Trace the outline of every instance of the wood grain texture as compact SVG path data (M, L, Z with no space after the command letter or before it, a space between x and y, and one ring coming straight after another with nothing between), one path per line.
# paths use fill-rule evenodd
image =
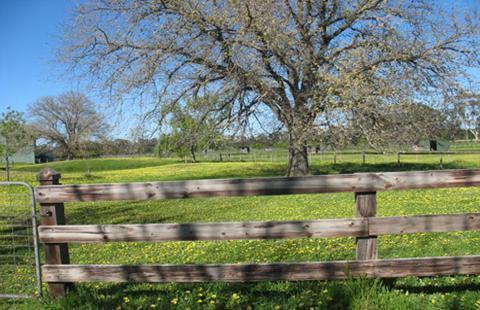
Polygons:
M355 193L356 211L356 216L366 219L373 219L376 215L376 192L363 192L359 193ZM356 256L357 260L362 260L377 259L377 235L371 235L370 231L368 236L361 236L356 238Z
M64 244L45 244L43 248L45 253L45 262L48 264L69 264L70 260L68 244L62 243ZM60 225L65 223L64 210L63 202L58 204L40 204L40 210L41 214L51 214L47 217L43 216L40 219L42 227L49 227L46 225ZM48 283L48 295L55 298L65 296L69 290L73 287L72 283Z
M59 185L39 186L35 188L37 202L42 203L54 203L80 201L115 200L150 200L181 198L225 196L272 195L338 192L369 192L387 190L396 190L426 188L480 186L480 169L466 169L464 170L445 170L410 172L365 173L336 175L324 175L304 177L208 180L136 183L65 185Z
M480 256L465 256L461 257L442 257L349 261L341 261L306 263L249 264L199 265L46 265L42 267L43 277L46 282L92 282L96 281L117 282L203 282L212 281L239 282L288 280L290 281L343 279L361 276L387 278L414 276L461 275L480 274Z
M58 227L66 224L64 208L64 204L60 202L61 203L40 203L40 213L41 215L40 220L42 227L47 227L50 225ZM69 264L70 260L69 253L68 244L45 244L44 248L45 254L45 262L48 264ZM46 168L38 172L37 179L41 185L48 185L59 186L61 176L58 172L51 168ZM49 295L53 297L61 297L66 295L68 290L72 288L72 283L48 283L48 289Z
M407 216L386 217L374 218L369 218L369 234L374 235L399 234L407 233L430 232L440 232L463 231L480 230L480 213L468 213L466 214L431 215Z
M280 222L276 221L262 222L235 222L213 223L171 224L140 224L118 225L87 225L49 226L39 226L40 241L44 243L99 242L124 241L169 241L192 240L224 240L247 239L278 239L287 238L320 237L368 236L367 219L334 219L332 220L304 221L288 221Z
M42 243L82 243L128 241L170 241L193 240L224 240L247 239L273 239L315 237L363 237L392 234L480 230L480 213L471 213L469 214L429 215L409 216L356 218L348 219L336 219L312 221L229 222L219 223L165 224L136 224L114 225L73 225L39 226L39 238Z

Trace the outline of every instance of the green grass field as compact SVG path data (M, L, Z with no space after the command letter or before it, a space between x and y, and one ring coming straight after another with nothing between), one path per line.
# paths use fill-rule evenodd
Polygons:
M187 309L207 308L212 309L420 309L480 309L480 276L458 277L410 278L391 280L353 279L342 281L268 282L241 284L210 283L194 284L123 284L97 283L77 285L75 290L66 298L54 300L47 298L20 301L0 300L0 307L8 308L91 309L166 309L170 308ZM136 202L66 203L66 221L71 224L170 223L271 220L299 220L354 217L353 193L326 194L253 197L238 197ZM322 239L266 240L142 243L141 242L77 245L70 245L71 263L127 264L158 263L202 263L273 262L353 259L355 254L354 238L328 238ZM62 174L62 183L69 184L242 177L273 176L283 175L287 164L280 162L248 162L184 164L181 160L145 158L118 158L48 163ZM378 216L475 212L480 212L480 188L458 188L454 189L418 190L378 193ZM379 237L379 258L415 257L480 254L480 232L399 235ZM439 169L439 156L404 156L401 165L395 164L396 156L372 155L367 157L367 163L363 166L360 156L342 155L334 166L330 157L312 157L312 170L314 174L328 174L364 171L393 171ZM443 157L444 169L480 167L480 155L452 155ZM36 184L35 174L47 165L16 165L12 174L14 179ZM10 279L2 285L15 287L16 279Z

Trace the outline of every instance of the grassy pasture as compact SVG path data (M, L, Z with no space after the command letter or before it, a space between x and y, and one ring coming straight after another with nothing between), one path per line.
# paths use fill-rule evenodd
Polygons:
M439 309L480 309L480 276L460 277L410 278L391 280L353 279L344 281L264 282L249 284L204 283L200 284L120 284L98 283L77 285L76 290L64 299L52 300L48 298L24 301L0 301L0 307L64 309L68 308L105 309L152 308L263 309ZM253 197L204 198L200 199L136 202L71 203L66 205L67 222L71 224L170 223L271 220L298 220L354 217L353 193L325 194ZM71 263L127 264L154 263L216 263L301 261L353 259L355 250L354 238L330 238L324 239L260 240L145 243L138 242L78 245L70 245ZM269 161L222 163L209 162L185 165L180 159L116 158L51 163L47 164L62 173L62 183L95 183L268 176L282 175L286 168L286 163ZM454 189L418 190L378 193L378 216L480 212L480 188L458 188ZM381 237L379 241L379 256L385 258L480 254L480 232L475 232L397 235ZM359 155L341 155L334 166L330 157L312 157L312 169L314 174L328 174L364 171L389 171L439 169L439 156L402 156L402 165L395 164L397 155L369 155L364 166ZM443 158L444 169L480 167L480 155L450 155ZM47 165L17 165L13 172L14 179L35 183L35 173ZM16 285L14 279L3 285Z

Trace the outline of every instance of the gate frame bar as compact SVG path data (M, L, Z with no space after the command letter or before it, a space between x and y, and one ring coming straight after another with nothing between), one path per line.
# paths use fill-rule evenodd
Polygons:
M38 234L37 219L36 206L35 193L33 187L29 184L25 182L13 181L7 182L0 182L0 186L9 185L23 186L29 191L30 195L31 219L32 225L33 239L35 262L36 275L37 283L37 293L38 297L42 297L42 286L41 267L39 251L39 243ZM27 295L11 294L0 294L0 298L27 298L32 296Z

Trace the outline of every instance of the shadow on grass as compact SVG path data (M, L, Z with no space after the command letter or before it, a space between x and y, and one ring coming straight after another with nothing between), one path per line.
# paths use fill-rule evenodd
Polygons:
M161 310L173 307L198 309L207 304L217 309L232 308L236 309L259 308L275 309L279 305L283 309L297 308L306 309L312 307L316 309L367 309L371 308L404 309L418 308L418 298L406 299L398 296L398 290L407 291L411 294L425 295L440 293L447 293L460 294L470 291L479 291L480 283L460 284L455 285L443 284L436 286L395 285L395 280L365 279L360 278L342 281L268 282L242 283L154 284L106 284L99 286L95 284L80 285L64 299L52 300L44 299L54 308L75 308L79 307L94 308L139 308L146 308L153 305ZM448 302L449 308L463 308L459 296L453 296Z
M82 204L82 207L69 208L67 216L69 224L86 224L90 223L94 224L103 223L119 224L126 223L153 223L168 222L169 218L157 214L154 209L159 207L152 204L152 209L146 208L146 202L142 201L125 201L121 202L109 202L91 203L87 205ZM311 167L312 174L316 175L321 174L346 174L360 172L377 172L400 171L435 170L440 168L438 164L430 163L406 163L402 164L388 163L365 164L357 163L339 163L337 164L316 164ZM213 178L219 177L224 178L259 177L265 177L280 176L284 174L287 165L277 164L257 167L255 171L256 175L248 174L243 176L241 170L214 175ZM453 162L445 165L443 169L451 169L466 168L461 162ZM204 174L200 173L189 179L204 179L207 177L212 178L211 174Z
M151 157L153 158L133 158L125 157L127 158L91 159L85 160L57 161L41 164L35 164L17 167L13 169L14 171L27 172L38 172L46 167L51 167L62 173L80 173L88 171L90 168L93 172L106 171L110 171L130 169L146 168L162 166L171 164L180 163L181 159L162 159Z
M476 291L476 292L480 291L480 283L464 283L462 284L453 284L431 285L416 286L414 285L396 285L395 288L412 293L418 293L418 294L422 293L426 294L443 293L449 293L471 291Z
M320 164L311 165L311 170L313 175L322 174L334 174L336 173L345 174L363 172L386 172L409 171L435 170L446 169L458 169L471 168L471 165L461 162L452 162L444 164L442 169L438 163L403 163L399 164L393 163L377 163L373 164L351 163L347 163L327 164L328 165Z
M444 163L442 168L438 163L367 163L365 164L353 162L344 162L335 164L331 163L321 163L313 162L310 166L311 174L314 175L337 174L346 174L362 172L386 172L409 171L435 170L448 169L463 169L467 168L480 167L480 163L476 166L471 163L459 161ZM276 163L276 164L268 165L257 168L258 174L254 175L248 174L247 177L263 177L284 176L288 165ZM246 176L240 171L236 171L234 172L224 173L214 176L214 178L241 178ZM198 174L193 179L203 179L207 177L207 175ZM213 178L210 174L208 177Z
M175 305L180 308L190 308L195 309L200 308L204 305L215 305L216 309L232 308L236 309L257 308L273 308L279 304L286 309L292 307L308 308L320 306L330 309L345 309L350 307L353 298L352 294L364 294L364 290L358 290L359 285L368 289L370 285L364 285L364 281L352 280L353 285L357 287L356 289L347 289L339 282L310 281L302 282L271 282L237 283L161 284L115 284L100 288L90 286L79 286L66 298L58 300L60 307L74 308L80 306L96 308L114 308L123 307L128 305L134 308L139 307L146 307L153 305L160 309L168 309Z
M151 212L145 210L144 201L122 201L120 202L101 202L99 203L93 202L94 205L91 205L67 209L67 213L66 217L69 224L120 224L133 223L137 224L156 223L168 222L169 220L173 220L174 216L164 216L155 212L155 206L148 208Z

